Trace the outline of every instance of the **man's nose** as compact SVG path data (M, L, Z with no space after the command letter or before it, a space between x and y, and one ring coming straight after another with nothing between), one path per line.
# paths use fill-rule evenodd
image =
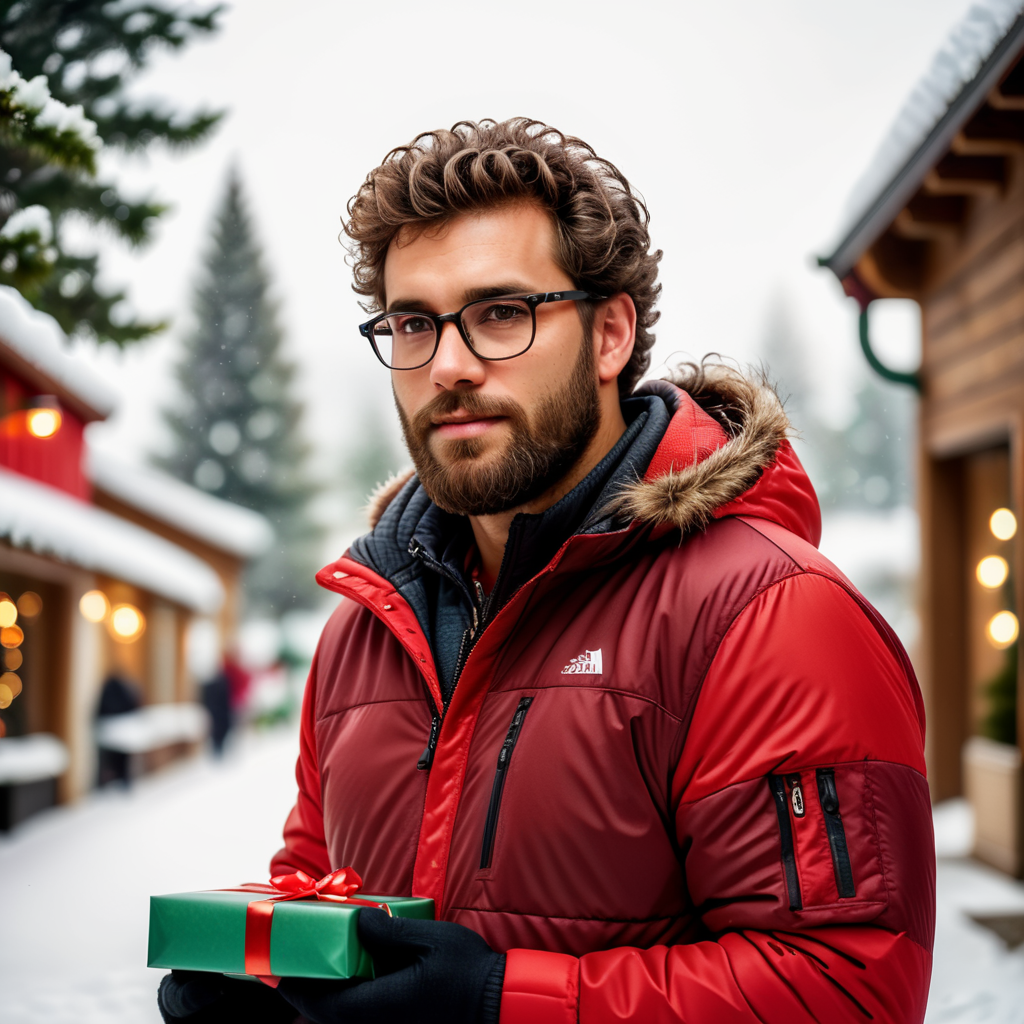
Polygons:
M448 391L454 388L478 385L483 382L485 371L484 362L475 355L464 341L456 324L446 322L442 327L438 347L430 366L430 381L437 387Z

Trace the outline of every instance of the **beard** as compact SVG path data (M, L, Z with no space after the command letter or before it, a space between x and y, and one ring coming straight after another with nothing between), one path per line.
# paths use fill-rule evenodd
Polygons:
M438 395L410 419L395 398L404 436L420 481L433 503L451 514L481 516L505 512L535 500L560 481L578 462L597 432L601 418L592 346L586 337L566 385L540 402L532 425L523 406L509 399L489 399L469 391L449 390ZM476 417L505 417L510 436L488 453L485 438L437 439L431 444L432 419L461 411Z

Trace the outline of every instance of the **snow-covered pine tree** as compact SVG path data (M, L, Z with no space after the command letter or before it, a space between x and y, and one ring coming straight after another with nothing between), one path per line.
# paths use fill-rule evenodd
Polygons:
M269 283L237 171L232 171L214 222L210 243L194 290L193 311L195 322L176 372L181 392L177 404L163 413L173 439L172 451L154 460L169 472L215 495L263 513L273 524L277 536L271 551L251 566L245 584L250 613L277 614L295 607L309 607L316 599L317 590L312 577L318 566L321 531L309 514L309 502L318 489L306 472L308 447L301 435L302 404L291 395L295 368L282 355L282 334L277 323L276 308L268 295Z
M34 306L54 316L67 334L86 333L122 346L161 330L164 324L143 321L126 312L125 291L98 286L99 255L65 250L62 230L65 220L79 218L103 226L132 246L146 243L165 205L151 197L129 198L109 178L95 178L96 167L87 143L101 141L107 152L140 153L156 142L180 149L207 138L222 115L209 110L185 116L162 101L142 102L128 87L160 48L180 49L194 39L215 32L223 7L159 2L92 0L0 0L0 47L14 65L0 68L7 95L0 96L0 227L26 209L41 207L49 212L50 236L41 244L28 237L0 252L0 283L16 286ZM93 134L75 149L72 136L85 126ZM18 108L37 108L42 116L26 119Z

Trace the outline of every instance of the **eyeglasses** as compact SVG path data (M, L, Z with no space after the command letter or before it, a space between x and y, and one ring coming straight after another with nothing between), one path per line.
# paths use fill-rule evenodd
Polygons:
M408 370L420 368L430 362L436 353L444 324L454 322L463 341L478 358L493 361L510 359L523 354L532 346L536 333L536 307L544 303L568 301L601 301L606 297L583 291L562 291L508 297L488 298L468 303L459 311L439 315L425 312L395 312L382 314L359 326L360 333L369 340L379 360L389 369Z

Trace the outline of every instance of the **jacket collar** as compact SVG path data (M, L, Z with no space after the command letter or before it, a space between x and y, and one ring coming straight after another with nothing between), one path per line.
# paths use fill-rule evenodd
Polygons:
M787 438L791 428L779 398L764 378L747 376L723 364L682 365L667 380L648 382L623 404L634 403L633 424L643 412L648 416L622 453L618 446L577 488L536 520L549 515L563 527L553 532L605 532L632 523L653 527L659 533L672 528L684 534L703 529L714 519L739 514L770 519L816 545L820 538L820 510L811 485ZM372 532L354 543L349 556L368 565L399 586L417 573L410 547L420 535L438 539L452 536L460 520L434 507L412 471L386 481L372 497L369 510ZM615 464L610 474L606 463L614 457Z

